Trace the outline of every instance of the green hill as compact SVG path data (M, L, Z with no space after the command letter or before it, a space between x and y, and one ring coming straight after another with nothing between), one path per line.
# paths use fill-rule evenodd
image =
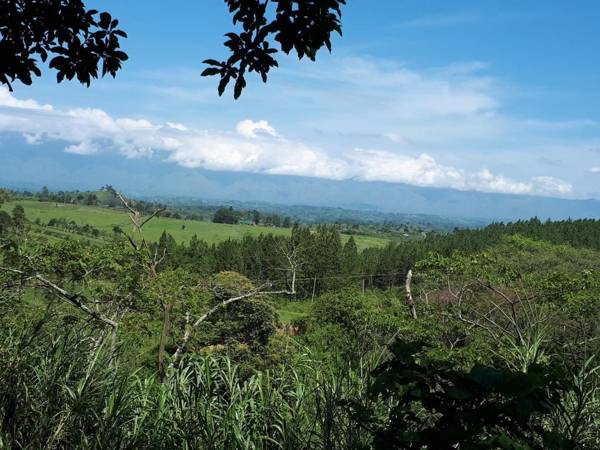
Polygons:
M34 223L38 218L41 224L46 224L52 219L62 219L73 220L79 225L90 225L105 233L113 233L113 227L118 226L127 231L131 225L127 214L124 210L89 206L65 204L32 200L19 200L6 203L2 206L3 210L10 212L15 205L19 204L24 207L27 219ZM200 239L210 243L216 243L230 238L239 239L246 235L256 236L268 233L278 235L286 235L290 234L290 229L263 226L218 224L205 221L197 221L158 217L148 223L144 228L146 239L153 241L158 240L163 231L172 235L177 242L187 242L195 233ZM389 241L383 238L367 236L354 236L359 249L385 246ZM350 236L343 236L343 241L347 240Z

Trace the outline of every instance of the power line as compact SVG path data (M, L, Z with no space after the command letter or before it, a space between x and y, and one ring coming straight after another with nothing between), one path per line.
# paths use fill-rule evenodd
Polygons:
M341 279L345 280L349 279L363 279L379 277L387 277L400 275L405 276L407 272L403 271L398 272L387 273L371 274L362 274L344 275L340 275L321 277L312 277L296 278L295 281L311 281L318 280L316 281L324 280ZM286 282L289 280L273 280L272 283L281 282ZM250 280L256 282L262 282L265 280Z

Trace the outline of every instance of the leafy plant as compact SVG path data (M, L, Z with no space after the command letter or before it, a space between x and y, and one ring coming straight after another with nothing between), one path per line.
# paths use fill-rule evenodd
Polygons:
M488 448L517 449L558 449L573 448L573 444L554 433L549 432L540 425L540 420L550 416L553 406L560 402L560 379L552 369L540 366L531 366L527 373L477 366L468 372L455 370L451 365L430 360L422 356L424 345L399 341L391 349L393 357L374 371L375 379L371 392L374 397L393 400L394 404L385 420L376 424L375 449L445 448L478 449Z

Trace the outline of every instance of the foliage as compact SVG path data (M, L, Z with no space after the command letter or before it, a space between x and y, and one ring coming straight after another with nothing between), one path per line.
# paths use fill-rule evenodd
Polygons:
M80 82L89 86L92 79L98 78L100 67L102 76L109 74L114 77L128 56L120 48L120 38L126 38L127 34L118 28L118 20L114 19L106 12L99 13L95 10L88 10L81 0L3 0L0 4L0 59L2 63L0 70L0 82L12 89L11 83L17 80L28 86L32 83L32 75L40 76L39 61L45 62L50 55L54 55L49 62L49 67L57 70L57 82L76 77Z
M234 25L240 24L242 29L240 33L230 32L226 34L227 39L224 45L230 50L231 56L225 61L210 59L203 61L210 66L202 72L203 76L220 76L218 89L219 95L223 94L230 81L235 80L234 97L238 99L246 85L246 72L256 72L266 83L269 71L279 65L273 56L278 50L272 46L272 40L276 41L283 52L287 54L294 51L300 60L305 56L314 61L319 50L325 45L331 52L331 34L335 32L341 35L341 9L346 0L275 0L271 2L260 0L225 0L233 19Z
M10 200L10 195L8 191L4 189L0 189L0 206L1 208L2 204Z
M0 54L3 64L0 74L0 82L12 89L11 83L16 79L27 85L32 84L32 75L40 76L39 61L44 62L53 54L48 66L57 70L57 81L76 78L88 87L93 79L98 78L100 67L102 76L109 74L114 77L128 57L120 48L120 38L126 38L127 34L118 28L118 21L108 13L86 8L82 0L3 0L0 4ZM234 97L238 99L246 85L246 72L257 72L265 83L270 70L279 65L273 56L278 51L273 45L274 40L285 54L294 51L301 60L305 56L314 61L319 50L324 46L331 50L331 33L341 34L341 9L346 0L276 0L272 2L260 0L225 0L235 26L240 23L242 31L227 33L225 45L232 54L225 62L211 59L203 61L210 66L202 72L203 76L219 75L218 93L222 95L230 81L235 80Z
M221 208L216 211L213 217L213 222L216 223L232 224L236 224L240 221L240 216L238 212L233 210L233 208Z
M588 449L597 448L600 443L600 366L596 354L582 361L580 366L570 370L570 380L566 387L561 394L561 402L557 404L552 418L555 427L561 434L578 443L581 448Z
M321 367L305 356L296 361L295 368L285 367L253 374L248 378L241 377L237 366L225 358L211 356L184 361L180 367L169 371L163 382L120 365L118 355L113 353L105 342L97 342L80 330L71 330L55 337L42 335L32 340L25 335L0 334L0 445L11 448L74 448L107 449L146 448L159 449L185 448L330 449L351 449L364 447L370 440L370 434L358 424L342 403L345 398L365 398L369 371L332 371Z
M258 297L247 299L228 305L210 318L207 327L213 337L203 344L244 344L255 350L262 346L266 346L271 338L275 333L278 319L275 311L266 299ZM220 303L224 299L236 296L252 290L256 287L245 277L234 272L222 272L212 277L210 283L213 296L210 303L211 306Z
M375 439L375 448L383 449L436 448L494 449L573 448L571 444L556 434L547 432L539 423L539 419L549 415L560 399L560 379L551 369L539 366L530 366L528 373L514 372L476 365L469 373L454 370L449 364L429 360L418 355L423 351L422 345L398 342L390 348L394 357L374 371L376 378L370 393L376 397L393 398L396 402L383 424L377 427Z

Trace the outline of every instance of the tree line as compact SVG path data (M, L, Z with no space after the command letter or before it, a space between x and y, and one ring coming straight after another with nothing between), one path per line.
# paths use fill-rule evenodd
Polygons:
M574 247L600 249L600 221L591 219L541 222L538 218L505 224L497 223L476 230L459 230L446 234L431 234L421 241L391 242L383 248L372 247L360 251L352 235L344 244L338 225L321 225L313 229L299 225L293 226L290 238L265 234L257 237L246 236L240 240L229 239L216 244L210 244L193 236L189 242L178 244L172 236L164 231L156 247L166 253L165 264L171 267L182 267L204 274L233 271L243 274L253 280L262 281L267 280L286 281L282 278L285 258L280 249L290 241L299 249L298 294L305 297L350 285L361 288L386 288L402 286L409 270L432 253L449 256L455 253L475 253L500 243L504 237L516 234L554 244L568 244Z

